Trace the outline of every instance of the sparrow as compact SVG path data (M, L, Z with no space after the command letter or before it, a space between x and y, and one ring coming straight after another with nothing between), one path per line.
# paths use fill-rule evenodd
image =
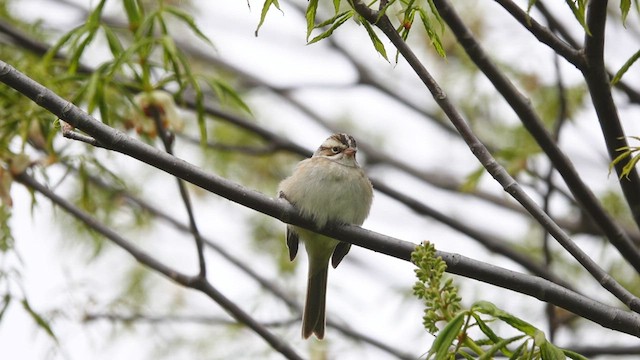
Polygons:
M329 223L362 225L370 212L373 196L373 189L371 183L356 160L357 147L356 140L348 134L336 133L327 138L314 153L312 157L298 163L291 176L283 180L278 186L278 196L287 200L304 216L313 220L320 229ZM297 256L299 240L303 241L309 260L307 292L302 322L302 337L306 339L313 334L319 339L323 339L325 334L326 315L326 297L329 260L335 269L349 251L352 245L293 225L287 225L286 234L286 241L291 261Z

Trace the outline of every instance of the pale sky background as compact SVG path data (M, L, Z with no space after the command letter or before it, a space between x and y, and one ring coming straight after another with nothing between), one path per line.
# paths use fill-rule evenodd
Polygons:
M257 37L253 36L262 5L260 1L227 1L194 1L196 21L215 44L215 54L273 85L315 84L297 96L329 119L358 119L359 133L354 133L360 142L380 143L387 152L422 169L439 169L463 177L478 166L465 145L400 105L387 100L368 88L343 90L339 87L354 81L356 74L347 62L324 43L306 45L304 20L284 2L284 15L273 9ZM9 359L153 359L153 351L171 342L172 331L203 341L208 335L213 343L224 341L225 329L198 325L162 325L157 333L142 325L123 336L113 336L123 328L104 321L82 324L84 311L106 311L105 305L117 298L119 285L134 259L112 245L108 255L89 262L87 250L64 238L75 232L65 230L58 213L43 198L31 213L30 195L18 184L11 190L15 202L12 221L19 258L4 258L5 267L16 266L22 275L21 282L33 308L43 313L60 308L67 309L52 325L60 339L60 352L43 332L38 330L15 302L0 323L0 350ZM338 269L329 272L328 315L418 357L428 351L432 338L421 327L421 305L413 298L394 295L400 288L409 291L414 281L412 265L355 247L348 258ZM377 193L371 215L363 227L411 242L433 241L438 249L458 253L477 259L489 259L489 253L475 242ZM530 228L522 218L469 198L460 203L453 197L394 170L375 169L370 174L412 192L435 208L488 231L514 240L525 235ZM201 232L218 242L235 242L231 252L239 256L255 256L254 266L267 277L276 277L272 264L249 241L251 234L243 224L253 215L251 211L211 194L193 199ZM491 13L492 21L483 44L503 61L543 76L552 72L552 58L546 48L529 46L537 43L492 3L477 6ZM607 175L607 162L601 134L592 113L584 113L563 131L562 145L597 194L615 185L616 179ZM390 65L374 51L362 28L351 23L335 32L336 39L360 58L368 60L369 68L406 90L412 102L433 106L433 100L403 61ZM286 319L287 310L271 297L252 298L261 293L256 284L214 255L208 255L212 284L260 320ZM273 96L257 91L246 98L258 123L314 150L329 133L291 109L274 105ZM492 301L546 331L543 304L528 297L456 277L466 306L479 299ZM137 244L185 272L196 269L192 240L161 224L145 235ZM107 166L134 173L145 179L144 193L158 206L175 203L178 191L168 177L119 155L100 155ZM29 19L42 19L47 26L67 29L79 23L78 13L49 0L21 0L15 4L15 12ZM227 317L215 303L190 291L183 291L164 279L158 282L153 301L144 312L161 314L176 293L184 292L190 305L181 313ZM330 358L391 358L386 354L363 346L361 351L348 348L352 343L341 340L338 332L329 328ZM601 341L607 332L595 325L575 334L560 331L557 343L561 346L578 337L581 345ZM455 88L445 88L452 99L494 92L484 78L471 85L461 81ZM301 256L297 276L281 283L303 301L306 271L305 256ZM616 46L616 42L628 41L629 34L612 32L610 47L620 66L636 49ZM447 60L422 56L437 80L457 74L446 74ZM298 337L299 326L291 326L289 331L279 328L273 331L290 339L305 357L307 344ZM197 148L178 143L176 155L196 163L201 161ZM603 263L610 261L597 242L579 242L585 250ZM634 125L639 113L621 109L629 134L640 134L640 126ZM269 346L246 330L246 343L260 350ZM563 75L567 84L580 78L575 69L564 64ZM503 190L486 175L481 186L500 195ZM514 263L494 255L491 263L520 271ZM246 344L233 338L229 342L229 351L235 354ZM614 343L634 342L638 339L615 333ZM515 36L522 36L522 46L500 46ZM640 81L637 69L628 74L629 83ZM187 353L176 353L171 359L200 358ZM582 289L595 289L598 285L587 279ZM555 6L572 21L563 3ZM517 120L506 107L496 110ZM175 214L184 218L182 206L176 206ZM62 176L61 171L52 169L53 178ZM260 358L265 354L257 352L248 358ZM267 358L282 358L276 352Z

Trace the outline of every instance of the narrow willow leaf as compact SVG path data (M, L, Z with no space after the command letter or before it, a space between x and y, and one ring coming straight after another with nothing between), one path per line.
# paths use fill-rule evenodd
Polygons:
M177 8L173 6L165 6L164 10L169 13L173 15L185 23L197 37L209 44L213 46L213 42L204 34L196 24L194 18L189 14L181 9Z
M81 42L74 50L70 56L69 66L68 73L75 73L80 65L80 60L84 52L87 47L93 40L96 34L98 27L94 27L96 28L92 28L84 35L85 37Z
M319 41L332 35L332 34L337 28L343 24L353 16L353 11L346 11L343 16L337 18L336 20L329 29L313 38L312 40L308 42L308 44L312 44Z
M437 33L433 28L430 20L428 14L424 10L420 9L419 13L423 24L424 29L425 29L430 40L433 46L436 51L441 57L445 58L446 56L441 40Z
M123 0L123 3L129 24L129 27L134 33L139 25L142 17L141 9L137 0Z
M307 30L306 41L308 42L312 31L315 27L315 22L316 16L319 0L309 0L309 2L307 6L305 17L306 17L307 26Z
M501 340L495 333L486 323L484 320L482 320L480 316L474 313L472 315L475 319L477 324L482 332L494 343L496 343L500 341Z
M433 0L428 0L428 2L431 12L440 26L440 33L444 32L445 28L445 24L444 21L440 15L437 8L434 3Z
M99 102L104 99L99 99L99 95L101 92L99 91L100 85L101 87L100 80L101 76L100 72L96 71L91 74L88 83L86 87L82 93L86 97L87 103L87 111L90 115L94 111Z
M348 10L341 13L337 14L331 18L328 19L320 23L315 26L317 28L322 28L329 25L333 24L335 22L348 14L354 15L352 10Z
M571 9L575 17L588 35L591 35L590 31L586 22L586 0L564 0Z
M153 36L155 23L156 21L157 12L155 12L144 17L142 22L134 34L134 38L138 41L145 39L152 38Z
M478 168L465 177L465 181L461 184L460 189L461 192L466 192L466 193L470 192L475 191L480 181L485 173L485 169L483 166L479 166Z
M529 340L528 340L526 341L525 341L514 350L513 353L509 359L510 360L514 360L522 358L521 355L523 355L527 348L529 343Z
M625 27L626 27L626 19L630 10L631 2L631 0L620 0L620 7L622 18L622 22Z
M333 0L334 9L334 13L336 14L338 13L340 8L341 0Z
M458 351L455 355L456 357L461 356L466 359L469 360L476 360L476 357L473 356L464 351Z
M478 360L484 360L493 359L498 352L504 352L507 356L510 355L510 351L508 351L507 346L508 345L525 337L525 335L519 335L514 337L506 339L503 339L495 343L491 348L487 349L485 353L482 356L478 357Z
M124 49L118 37L109 26L103 26L102 28L104 32L110 50L114 58L118 58L124 51Z
M6 293L3 298L2 303L2 307L0 310L0 323L2 319L11 302L12 298L11 294L10 293Z
M609 165L609 172L608 174L610 175L615 166L626 158L630 156L634 152L627 146L624 147L616 149L616 151L620 151L625 150L621 154L616 157Z
M223 81L219 79L212 79L208 83L211 88L216 94L222 103L227 102L240 108L250 114L252 113L248 105L244 102L240 96L230 85Z
M527 14L530 14L530 12L532 8L535 4L538 1L536 0L530 0L528 1L527 10Z
M461 329L464 323L465 317L465 312L461 312L450 321L447 324L439 333L433 342L428 357L435 354L435 360L448 359L449 350L454 341L458 336Z
M169 33L168 27L166 23L165 18L159 9L158 11L154 12L152 17L156 19L156 24L159 26L160 30L160 34L164 36L169 36L170 32Z
M102 15L102 12L106 2L106 0L101 0L94 10L92 11L87 19L87 20L86 24L91 27L95 27L97 28L100 24L101 19Z
M562 349L563 353L568 357L575 360L587 360L589 359L582 355L572 351L564 349Z
M534 337L539 334L539 330L535 327L525 321L514 316L498 308L493 304L487 301L478 301L473 305L472 310L483 313L491 316L496 317L505 322L514 328L532 337Z
M182 63L180 56L180 52L178 51L174 41L169 35L161 37L161 42L163 51L164 65L166 69L169 65L171 67L173 74L176 78L176 80L179 84L183 84L183 76L182 72L183 67L181 67Z
M100 95L101 101L98 102L98 107L100 115L100 118L103 123L110 125L111 123L109 106L108 106L105 95L104 94L104 84L100 89Z
M196 84L196 100L197 120L200 133L200 142L202 147L205 147L207 143L208 137L206 125L204 102L204 97L199 85Z
M557 347L551 343L546 341L540 345L541 357L544 360L565 360L566 358L565 354Z
M33 310L27 300L24 298L21 302L25 310L41 329L43 329L53 340L57 342L57 338L54 333L48 321L46 321L43 317Z
M80 36L81 33L85 31L85 25L83 24L73 29L64 35L48 50L43 59L44 64L49 64L53 58L55 58L60 52L63 47L68 44L72 37Z
M620 173L620 178L624 177L628 178L629 176L635 168L635 167L637 163L640 159L640 153L639 153L632 157L632 158L623 168L621 174Z
M265 0L261 13L261 15L259 23L255 31L255 36L258 36L259 29L260 29L264 22L267 14L269 10L272 5L276 7L278 10L282 11L278 2L278 0Z
M628 70L640 57L640 50L637 51L637 52L632 55L615 75L613 79L611 81L611 85L613 85L617 84Z
M373 29L371 25L366 21L363 21L363 24L377 52L382 55L385 59L385 60L389 61L387 57L386 51L384 45Z

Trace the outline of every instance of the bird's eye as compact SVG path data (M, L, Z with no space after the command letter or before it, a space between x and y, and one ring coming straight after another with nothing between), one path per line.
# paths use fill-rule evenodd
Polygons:
M339 153L340 152L340 148L336 146L335 146L331 148L331 151L335 154Z

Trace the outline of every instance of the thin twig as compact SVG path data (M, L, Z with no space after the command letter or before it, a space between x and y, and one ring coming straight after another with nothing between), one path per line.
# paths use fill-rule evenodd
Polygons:
M560 55L554 54L553 58L556 75L556 85L558 93L558 98L559 108L554 127L553 138L557 143L560 136L560 132L564 123L568 115L568 106L567 102L566 91L563 80L559 59ZM551 164L544 179L547 191L543 193L542 206L544 212L550 214L550 202L555 189L553 178L555 170ZM546 309L548 320L548 333L550 342L554 342L557 325L556 307L552 304L547 304ZM553 260L550 245L550 236L549 232L545 231L542 238L544 261L547 268L551 268ZM551 27L551 31L555 30Z
M201 234L198 228L189 194L189 193L183 180L176 176L176 179L180 195L188 215L190 231L195 240L196 247L199 266L199 277L206 278L206 263L204 255L204 246ZM173 151L174 135L165 127L162 115L166 113L168 109L163 109L152 103L147 110L155 124L157 132L168 154L174 155Z
M61 129L63 137L73 140L79 141L93 146L99 148L106 148L95 139L89 136L75 132L73 127L61 121L62 125Z
M105 320L129 323L133 322L157 324L162 323L191 323L209 325L237 326L239 322L230 320L229 318L218 316L188 315L177 315L173 314L159 315L154 315L139 313L128 314L108 313L96 313L90 312L83 315L83 322L91 322L99 320ZM288 326L298 321L298 317L286 320L270 321L262 321L261 325L265 327L279 327Z
M574 65L579 68L583 66L584 62L584 58L581 55L580 49L573 45L564 41L555 35L550 29L554 24L549 24L549 29L540 24L511 0L494 0L498 3L516 19L524 28L528 30L541 42L547 45L557 54L561 56Z

